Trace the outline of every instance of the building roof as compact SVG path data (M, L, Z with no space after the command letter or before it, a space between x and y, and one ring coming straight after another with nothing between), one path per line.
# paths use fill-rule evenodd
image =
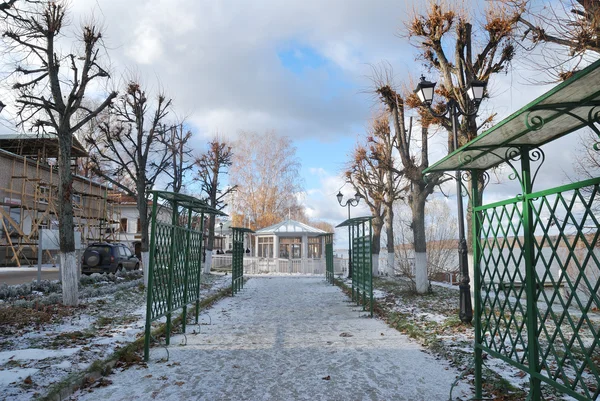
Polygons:
M326 232L322 230L312 227L308 225L291 219L288 219L276 224L256 231L256 235L267 234L312 234L316 235L325 234Z
M44 157L58 157L58 139L55 135L47 134L23 133L8 133L4 134L0 134L0 149L23 156L39 156L41 152ZM73 137L72 146L72 157L87 157L89 156L82 144L78 141L76 137Z

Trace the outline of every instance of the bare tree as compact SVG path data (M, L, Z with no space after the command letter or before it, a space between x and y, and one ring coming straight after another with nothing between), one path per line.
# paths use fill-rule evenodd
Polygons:
M474 28L469 15L464 11L458 10L458 5L428 1L428 8L424 14L414 16L405 27L407 35L419 50L418 58L422 60L427 68L438 72L440 76L440 83L435 91L445 99L455 101L463 111L472 111L470 100L466 91L474 80L488 81L492 75L508 70L515 53L513 34L521 12L498 3L489 3L485 11L484 22L481 26ZM459 147L476 137L480 128L490 122L495 116L490 115L478 124L477 116L463 114L460 118L457 129ZM448 150L453 151L452 120L449 116L434 118L425 111L421 111L421 123L424 129L433 124L444 126L448 133ZM407 106L415 108L422 107L415 95L406 97ZM446 105L438 103L433 106L438 114L444 113ZM384 91L381 96L388 102L393 102L396 97L393 93L386 95ZM467 230L467 245L472 244L472 230ZM467 227L470 227L471 215L467 214ZM478 184L482 190L483 180L479 177ZM426 133L422 131L422 136L426 139Z
M373 257L374 273L379 271L379 258L381 243L380 239L382 228L385 222L386 230L388 256L387 261L388 269L394 269L393 203L397 200L401 199L405 189L402 185L402 173L393 167L394 163L393 153L395 140L391 132L389 121L386 113L378 113L372 121L367 134L367 147L358 145L354 152L352 161L348 168L346 176L364 198L370 209L373 216Z
M214 137L208 144L208 148L206 152L196 159L196 165L198 169L196 180L201 183L202 192L206 194L208 205L217 210L221 210L227 206L225 202L228 196L236 190L236 186L229 186L222 189L223 179L223 175L227 174L232 164L233 155L231 146L217 137ZM215 214L210 214L208 221L208 242L206 246L206 256L204 267L206 273L210 272L215 231Z
M99 121L98 126L100 133L97 137L88 136L85 141L93 148L92 159L94 172L128 195L136 198L141 228L141 249L145 283L147 285L149 260L149 192L154 186L158 178L170 164L171 154L167 142L168 129L164 123L172 102L162 92L157 95L153 106L137 81L130 81L109 114Z
M188 143L192 136L192 131L184 129L184 124L180 123L171 127L168 130L163 127L163 131L168 132L166 145L168 146L171 157L170 168L165 170L165 174L171 178L171 182L168 186L176 193L180 192L187 172L193 169L194 165L191 148Z
M16 58L16 66L12 76L14 80L13 89L17 95L19 125L24 129L31 129L41 133L56 135L59 146L58 162L59 182L58 192L59 202L58 212L60 245L61 277L63 292L63 302L67 305L78 305L78 260L75 251L72 196L73 192L73 179L71 166L73 135L112 102L118 93L112 92L104 96L97 107L89 109L82 103L92 82L110 77L102 65L102 30L94 20L84 24L75 39L79 45L67 48L61 44L67 27L65 2L29 2L27 8L17 11L11 8L16 2L3 2L0 7L6 17L3 21L3 38L11 55Z
M390 159L386 168L404 179L407 183L406 188L406 199L411 209L412 219L410 226L414 243L416 280L416 289L418 293L424 293L428 290L427 273L427 246L425 224L425 204L428 197L434 192L435 187L448 180L443 175L436 173L425 179L423 172L429 165L428 145L429 141L429 126L431 119L423 109L416 109L420 113L420 134L414 139L412 132L412 117L406 126L405 97L414 102L411 95L401 96L393 87L391 81L391 70L385 69L377 74L374 80L376 85L375 89L391 118L395 136L393 143L399 155L399 166Z
M543 2L539 4L531 0L499 0L510 7L518 14L518 29L515 33L527 52L538 55L534 61L537 68L551 74L552 78L563 80L569 78L580 66L584 62L591 57L596 59L600 53L600 0L563 0L556 2Z
M296 210L302 209L297 196L303 192L303 184L300 177L300 162L296 155L296 150L290 138L283 136L278 136L275 132L271 131L263 134L243 132L237 141L233 144L234 154L232 166L230 172L230 183L237 186L232 215L237 225L248 218L250 227L254 229L261 228L277 223Z
M378 266L381 243L381 233L384 222L384 217L385 213L383 205L385 185L385 170L380 168L375 160L368 157L367 149L361 145L357 145L353 153L351 162L345 174L347 179L361 196L368 206L373 217L371 222L373 231L371 252L373 263L373 273L378 275ZM353 274L349 268L349 277Z

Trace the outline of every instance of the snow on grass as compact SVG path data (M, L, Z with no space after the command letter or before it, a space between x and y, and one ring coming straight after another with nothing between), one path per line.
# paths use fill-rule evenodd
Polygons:
M72 400L118 400L141 399L182 400L186 399L209 400L314 400L318 399L429 400L447 400L458 371L446 361L425 351L421 346L379 320L367 318L363 309L351 303L339 288L325 283L322 277L257 277L249 280L243 290L234 297L223 299L202 315L204 324L197 326L196 334L173 336L167 353L162 347L152 347L149 365L117 371L108 378L112 383L106 386L81 391L73 395ZM469 386L460 382L453 394L464 400L472 396Z
M26 325L7 326L5 321L0 323L0 399L8 401L29 400L45 394L50 386L66 378L69 374L79 372L88 368L94 361L107 358L119 348L133 342L143 332L145 323L145 291L140 287L141 277L133 281L119 280L119 277L96 277L92 276L84 278L90 287L84 287L80 293L83 298L79 307L73 308L55 305L48 309L41 309L42 315L33 315L36 320ZM210 275L202 277L201 297L230 284L230 277ZM36 312L35 302L17 302L1 305L6 311L24 315ZM54 294L43 294L49 298Z

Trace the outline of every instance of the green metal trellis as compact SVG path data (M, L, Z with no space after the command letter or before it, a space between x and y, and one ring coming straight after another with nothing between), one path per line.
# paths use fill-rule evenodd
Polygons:
M495 357L525 372L529 378L529 400L536 401L554 399L551 392L558 392L580 400L597 400L600 396L600 211L600 177L541 191L532 191L536 176L546 157L539 147L585 126L600 136L600 86L600 60L523 108L425 171L431 173L452 170L467 170L471 178L472 219L474 268L475 380L476 399L482 398L483 352ZM512 169L511 178L518 179L522 192L514 198L486 205L479 205L479 184L486 171L504 162Z
M243 288L244 284L243 269L244 271L243 260L245 252L244 245L244 236L248 233L253 233L253 230L246 228L232 227L233 246L232 263L232 295L234 295Z
M333 233L328 233L320 236L324 238L325 248L326 270L326 281L333 285L334 283L334 270L333 247Z
M346 220L335 228L346 227L350 227L350 232L352 247L352 264L353 268L352 275L352 300L360 304L362 303L364 310L369 305L371 318L373 315L373 291L372 268L372 252L371 248L372 236L372 226L371 221L373 217L359 217Z
M195 302L196 318L197 324L199 311L201 266L203 258L203 223L205 214L226 215L221 212L208 206L204 201L186 195L164 191L151 191L153 199L151 219L150 260L148 272L147 304L144 351L144 359L148 361L152 322L162 317L166 317L166 344L169 345L172 326L172 313L182 308L182 329L185 333L187 318L187 306Z

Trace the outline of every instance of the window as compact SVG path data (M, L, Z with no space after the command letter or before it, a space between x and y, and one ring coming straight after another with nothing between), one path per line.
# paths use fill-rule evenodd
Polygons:
M45 185L41 185L38 187L39 191L39 202L42 203L47 204L51 195L51 191L49 187Z
M288 258L297 259L301 258L301 251L302 241L301 237L291 237L287 238L283 237L284 238L280 238L279 249L279 258Z
M83 205L82 202L82 198L81 194L73 194L72 197L72 201L74 208L81 209Z
M258 240L258 255L259 257L268 258L272 258L273 256L273 237L259 237Z
M308 258L320 258L322 255L322 253L321 238L317 237L309 237L308 240Z
M126 233L127 231L128 221L127 223L127 218L121 218L120 223L120 231Z
M142 229L141 228L141 220L139 217L137 220L136 233L141 233Z

